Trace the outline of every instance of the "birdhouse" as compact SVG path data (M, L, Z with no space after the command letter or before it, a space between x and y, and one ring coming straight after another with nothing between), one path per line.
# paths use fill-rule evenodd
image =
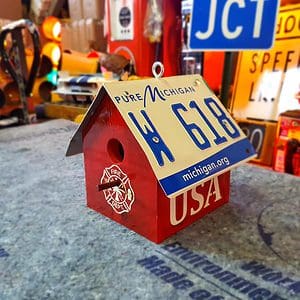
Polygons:
M255 153L248 139L206 84L200 75L179 76L131 81L108 82L103 84L80 125L72 138L67 151L67 156L83 152L86 182L87 206L154 242L158 243L229 201L230 177L230 169L241 163L254 157Z

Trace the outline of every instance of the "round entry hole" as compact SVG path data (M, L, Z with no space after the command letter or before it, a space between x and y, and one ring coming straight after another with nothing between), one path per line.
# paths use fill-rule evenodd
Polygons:
M115 139L110 139L108 142L107 147L107 151L110 157L113 162L122 162L124 158L124 149L122 145L119 140Z

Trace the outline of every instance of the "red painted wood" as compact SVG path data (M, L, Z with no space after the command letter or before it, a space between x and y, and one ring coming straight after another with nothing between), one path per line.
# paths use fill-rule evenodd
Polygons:
M175 226L170 223L170 201L174 201L166 197L157 180L143 151L130 131L116 108L107 95L103 100L91 122L84 133L83 146L87 195L87 205L98 212L136 232L150 240L157 243L161 242L166 238L184 228L206 214L214 210L228 201L229 197L229 172L219 176L219 182L220 192L222 197L219 201L215 202L216 195L214 186L210 186L210 181L196 189L197 193L198 201L193 200L191 192L187 192L187 211L186 216L182 222ZM128 180L122 188L126 185L126 190L131 186L134 196L134 201L129 212L117 213L107 201L105 197L104 191L99 191L98 185L101 183L101 179L105 168L111 167L114 164L114 173L119 167L126 175ZM196 210L199 206L199 194L203 192L203 197L209 200L210 206L193 215L190 215L191 209ZM183 196L179 196L176 202L176 214L178 220L183 216ZM118 145L117 141L122 145L123 151L119 148L114 146ZM111 180L115 182L116 178L110 173ZM112 192L113 187L105 191ZM210 197L207 196L210 187ZM127 184L130 180L130 186Z
M161 61L164 65L164 76L172 76L180 74L181 33L181 2L177 0L163 0L164 21L163 22L162 28L163 33L160 46L156 43L150 43L148 39L144 35L144 23L146 15L148 0L136 0L134 3L133 13L134 17L134 39L117 41L111 39L111 33L110 22L108 22L108 53L117 53L122 55L129 59L132 58L126 49L129 49L133 56L136 64L136 71L139 76L152 76L152 64L157 60ZM109 0L107 1L108 7L108 16L110 13ZM161 52L158 57L157 52Z

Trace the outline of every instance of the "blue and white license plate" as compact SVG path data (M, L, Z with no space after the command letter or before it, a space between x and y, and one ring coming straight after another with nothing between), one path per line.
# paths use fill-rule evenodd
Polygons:
M207 86L201 76L197 75L169 77L163 78L112 83L106 83L105 87L111 98L144 151L160 184L168 197L174 197L208 179L224 172L241 163L253 158L256 154L251 144L242 131L218 99Z

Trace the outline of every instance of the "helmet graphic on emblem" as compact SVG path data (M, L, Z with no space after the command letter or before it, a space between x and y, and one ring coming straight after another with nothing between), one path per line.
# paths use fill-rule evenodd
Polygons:
M100 180L100 184L106 184L112 182L119 182L119 184L103 190L104 196L108 204L112 207L115 212L119 214L126 213L130 212L135 196L128 177L120 168L120 167L116 165L111 166L104 169L103 174Z

